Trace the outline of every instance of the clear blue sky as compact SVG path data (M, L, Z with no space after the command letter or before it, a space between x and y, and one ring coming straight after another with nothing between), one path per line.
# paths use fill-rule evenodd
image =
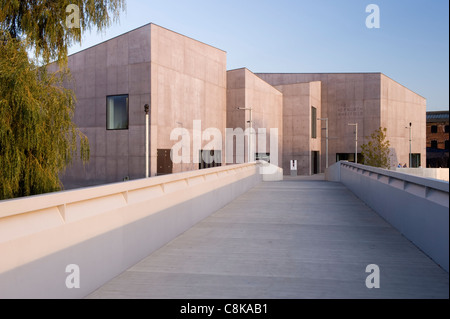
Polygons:
M120 21L101 34L94 32L85 34L82 45L72 47L69 52L73 53L151 22L219 48L227 52L228 69L246 67L254 72L381 72L426 98L429 111L449 109L449 0L439 0L279 0L127 0L127 10L120 15ZM368 4L379 5L381 24L379 29L368 29L365 24L368 14L365 9Z

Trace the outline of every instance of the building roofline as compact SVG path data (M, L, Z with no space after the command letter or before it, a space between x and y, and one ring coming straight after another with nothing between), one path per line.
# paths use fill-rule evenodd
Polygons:
M413 93L421 97L426 100L427 99L423 96L414 91L395 80L385 74L381 72L316 72L318 73L310 72L303 73L301 72L290 72L292 73L286 72L288 73L282 72L259 72L254 74L274 74L289 75L293 75L297 74L302 75L302 74L307 75L325 75L329 74L334 75L343 74L343 75L364 74L379 74L380 76L384 76L394 82Z
M122 36L148 26L152 26L153 25L163 29L179 35L197 42L210 47L216 49L225 53L227 53L226 51L193 38L185 35L181 33L174 31L159 25L152 22L151 22L141 26L125 32L121 34L117 35L113 37L100 42L89 47L83 49L77 52L73 53L67 56L69 57L77 54L95 47L106 43L109 41L113 40Z
M228 73L229 72L238 71L242 70L247 71L254 75L255 76L261 81L265 83L280 93L284 93L282 91L277 88L273 85L269 83L263 79L259 77L256 73L252 72L251 70L246 67L240 67L242 68L238 68L225 71Z

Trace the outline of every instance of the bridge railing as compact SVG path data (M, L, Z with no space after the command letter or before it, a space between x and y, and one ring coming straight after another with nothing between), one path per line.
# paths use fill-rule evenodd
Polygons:
M340 162L332 165L326 175L328 180L339 181L405 236L438 264L448 272L449 268L449 183L434 179L415 176L398 172L366 166L349 162Z
M212 213L223 207L238 196L253 187L263 179L255 162L182 173L120 183L4 201L0 201L0 298L79 298L85 296L173 239Z

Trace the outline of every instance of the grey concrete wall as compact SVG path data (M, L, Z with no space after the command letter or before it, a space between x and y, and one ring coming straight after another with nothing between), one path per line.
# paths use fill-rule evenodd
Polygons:
M242 164L171 175L72 191L62 192L2 202L0 204L0 274L0 299L19 298L82 298L93 292L103 284L135 264L191 227L195 224L259 183L263 179L256 164ZM66 280L72 274L66 272L66 267L73 264L79 267L80 288L69 289L66 285Z
M274 86L317 81L321 82L322 117L329 119L329 155L330 165L336 162L336 153L355 153L354 126L348 126L349 123L358 123L358 153L361 145L368 142L368 137L381 126L388 128L388 137L392 146L392 166L397 166L399 161L407 162L409 154L409 138L405 123L413 122L414 131L413 146L413 152L422 153L425 148L425 121L426 101L422 97L380 73L293 74L257 73L261 78ZM322 171L325 167L325 142L321 146L322 162ZM289 130L284 133L289 136ZM425 159L424 154L421 161Z
M144 104L151 104L150 125L150 175L155 177L157 170L157 149L171 149L176 142L170 140L170 134L174 128L181 127L188 129L191 145L191 163L174 165L173 172L198 169L198 163L193 162L193 120L202 121L202 132L208 128L218 128L224 136L226 122L226 52L153 24L149 24L70 56L67 62L74 78L73 88L78 100L75 113L74 121L89 140L91 148L91 160L85 167L78 160L62 174L62 180L67 189L122 181L126 177L136 179L145 177L145 121ZM129 94L129 130L106 131L106 96L111 95L122 95ZM202 141L202 147L209 141Z
M412 135L412 153L421 154L421 166L426 168L426 99L408 89L383 74L381 76L381 126L388 128L387 134L387 138L390 142L392 151L391 154L391 164L394 168L399 163L406 164L409 168L409 123L412 123L411 129Z
M143 108L144 104L150 104L150 53L151 49L150 32L151 25L147 25L72 55L68 57L68 65L71 71L74 82L73 88L77 99L74 122L89 139L91 154L90 162L85 166L78 160L62 174L62 181L66 188L72 188L120 181L127 176L133 179L145 177L145 114ZM110 95L129 94L129 130L111 131L106 130L106 97Z
M311 135L311 107L314 106L317 110L317 118L321 117L321 82L309 82L305 83L288 84L276 86L283 94L283 166L284 174L290 175L290 160L297 160L298 165L297 172L300 175L311 175L311 151L320 151L321 145L321 123L317 120L317 136L314 140Z
M339 162L339 174L335 172L330 177L340 176L340 181L356 195L411 241L445 270L449 272L449 183L400 173L347 162Z
M225 137L226 117L226 52L156 25L151 25L151 76L152 80L151 89L152 121L151 172L154 176L157 170L156 163L157 149L171 149L176 142L170 140L170 133L174 128L182 127L187 129L191 138L191 163L174 164L173 173L198 169L198 163L193 163L193 120L201 120L202 131L211 128L218 128ZM202 141L202 146L206 146L210 141ZM222 152L222 162L226 153ZM224 149L224 142L221 147Z
M249 127L250 115L250 111L237 110L238 107L243 108L252 108L252 114L253 128L257 134L259 129L266 129L266 153L270 153L270 129L274 128L278 129L278 166L281 166L283 162L283 138L283 94L278 90L255 75L247 69L243 68L242 69L232 70L227 72L227 127L232 129L241 128L245 130ZM254 148L255 153L258 152L258 138L255 138L256 144ZM245 162L248 156L246 150L245 155ZM247 151L248 146L246 143L245 147ZM234 158L236 155L236 151L234 151Z

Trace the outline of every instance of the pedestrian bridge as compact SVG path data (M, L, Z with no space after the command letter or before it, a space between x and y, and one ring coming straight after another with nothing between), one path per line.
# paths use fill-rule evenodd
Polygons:
M326 180L285 177L283 181L264 182L255 163L243 164L26 198L0 202L0 298L109 298L230 299L369 298L449 298L448 270L449 248L448 225L449 183L342 162L330 167Z

